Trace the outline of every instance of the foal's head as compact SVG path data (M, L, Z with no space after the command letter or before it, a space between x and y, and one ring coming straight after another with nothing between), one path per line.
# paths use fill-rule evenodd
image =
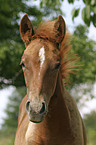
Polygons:
M35 122L41 122L44 118L48 110L48 105L52 96L54 93L56 85L58 73L59 71L61 61L60 56L60 52L59 48L62 41L65 35L65 24L63 19L62 16L58 16L58 20L49 22L45 22L44 24L41 24L39 28L34 32L34 30L32 24L26 14L24 16L21 21L20 30L21 36L23 41L24 41L26 48L22 57L21 63L24 73L27 90L28 100L26 104L26 108L28 115L30 121Z

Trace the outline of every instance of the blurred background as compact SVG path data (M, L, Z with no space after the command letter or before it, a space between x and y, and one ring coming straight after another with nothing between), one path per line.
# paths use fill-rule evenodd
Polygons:
M68 91L70 92L75 99L86 126L88 142L88 145L96 145L96 0L0 0L0 145L13 145L17 126L18 113L19 105L22 99L26 93L26 89L25 85L24 78L20 65L20 60L23 53L25 47L20 37L19 29L20 21L23 15L27 13L32 22L33 26L37 26L43 20L57 19L58 15L61 14L65 20L67 26L67 30L72 34L72 42L71 40L72 48L72 53L78 54L80 58L79 64L82 65L81 68L75 75L71 74L70 79L71 84L67 86Z

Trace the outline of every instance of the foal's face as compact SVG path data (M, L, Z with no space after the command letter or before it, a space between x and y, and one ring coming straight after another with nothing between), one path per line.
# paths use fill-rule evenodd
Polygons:
M51 98L55 90L57 79L60 64L60 60L59 51L57 47L57 43L59 46L64 38L66 30L65 22L64 21L62 17L63 16L59 16L57 20L50 22L44 23L44 25L42 25L35 32L31 22L28 17L27 14L25 14L22 19L20 25L20 31L21 37L25 44L26 48L26 50L24 52L21 62L24 73L27 90L28 100L26 104L26 108L28 115L30 121L37 122L41 122L44 118L48 110L48 106ZM34 40L32 39L33 37L34 39Z
M51 42L48 41L44 42L44 40L36 39L34 41L33 39L24 52L21 62L24 73L25 79L26 84L27 88L28 102L26 103L26 107L28 115L30 121L35 122L41 122L44 118L48 110L48 105L53 94L55 90L57 79L60 62L59 50L58 50L56 45Z

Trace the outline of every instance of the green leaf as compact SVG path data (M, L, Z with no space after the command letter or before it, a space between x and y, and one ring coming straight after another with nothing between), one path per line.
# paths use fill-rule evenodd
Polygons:
M84 9L83 7L82 14L82 18L86 25L89 26L90 26L90 20L91 22L90 16L90 12L89 7L85 7Z
M82 1L86 4L90 4L92 0L84 0Z
M88 5L86 5L86 17L89 21L90 17L90 11L91 13L90 9L90 6Z
M75 9L76 8L73 8L72 13L72 21L74 21Z
M78 16L79 14L80 8L77 9L73 8L72 13L72 21L74 21L74 18Z
M69 3L74 3L75 0L68 0Z
M86 1L87 0L83 0L84 4Z
M43 2L41 0L40 4L40 8L44 7L43 6Z
M92 18L93 24L96 28L96 14L94 14Z

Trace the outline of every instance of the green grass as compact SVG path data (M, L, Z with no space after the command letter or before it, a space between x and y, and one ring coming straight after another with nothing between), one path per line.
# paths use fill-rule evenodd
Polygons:
M0 145L14 145L14 138L10 137L4 137L0 138Z
M14 133L10 133L2 131L0 131L0 145L14 145L15 134Z

